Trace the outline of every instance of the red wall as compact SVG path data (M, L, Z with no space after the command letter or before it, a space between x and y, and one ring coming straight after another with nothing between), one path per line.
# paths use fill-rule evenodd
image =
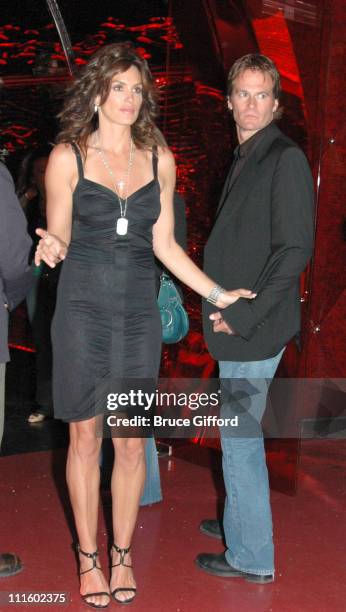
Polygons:
M346 218L345 193L345 165L346 155L345 132L345 50L346 28L346 3L342 0L331 0L325 4L323 15L323 35L321 51L320 73L315 75L319 86L317 111L311 125L313 166L317 192L316 239L315 255L311 275L311 290L308 319L306 323L305 361L302 371L306 377L346 377L346 336L345 332L346 310L346 242L343 227Z

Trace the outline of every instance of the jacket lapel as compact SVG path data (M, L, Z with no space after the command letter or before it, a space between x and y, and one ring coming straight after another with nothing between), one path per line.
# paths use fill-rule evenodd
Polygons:
M217 223L220 217L224 211L232 212L238 208L254 187L260 171L260 163L267 153L273 142L281 133L275 124L268 125L267 132L263 139L258 145L246 163L228 195L227 193L227 187L229 183L230 171L227 177L217 210L215 221Z
M258 163L253 154L249 159L236 180L230 192L226 194L217 214L217 219L219 219L225 211L233 211L240 206L251 190L254 187L255 181L258 175Z
M217 209L215 219L216 219L227 197L227 192L230 179L233 168L233 164L232 164L225 181Z

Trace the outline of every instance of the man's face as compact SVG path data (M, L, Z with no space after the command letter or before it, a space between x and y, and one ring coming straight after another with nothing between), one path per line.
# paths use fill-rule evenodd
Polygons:
M228 100L228 108L233 111L233 117L237 127L240 140L246 140L255 133L268 125L273 119L273 115L278 107L278 100L274 98L273 91L273 80L269 73L258 70L247 69L234 80L232 92Z

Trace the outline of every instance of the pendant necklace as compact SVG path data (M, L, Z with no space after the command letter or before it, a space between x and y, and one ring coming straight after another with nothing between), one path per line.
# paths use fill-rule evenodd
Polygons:
M107 171L110 176L114 191L118 199L120 210L120 218L117 219L116 232L119 235L126 235L128 230L128 220L126 217L128 197L129 185L130 179L134 156L134 150L133 141L131 137L130 144L130 148L127 171L125 178L117 182L116 182L114 174L104 151L99 145L96 149ZM124 201L124 206L118 191L117 184L121 190L126 186L126 189Z

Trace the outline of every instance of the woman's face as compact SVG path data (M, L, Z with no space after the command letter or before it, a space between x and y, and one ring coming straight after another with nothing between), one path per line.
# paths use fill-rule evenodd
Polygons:
M143 100L143 88L141 74L136 66L132 66L126 71L121 73L117 73L112 79L110 91L106 100L99 108L99 120L106 119L110 122L125 126L134 124L138 117ZM99 97L94 101L99 105Z

